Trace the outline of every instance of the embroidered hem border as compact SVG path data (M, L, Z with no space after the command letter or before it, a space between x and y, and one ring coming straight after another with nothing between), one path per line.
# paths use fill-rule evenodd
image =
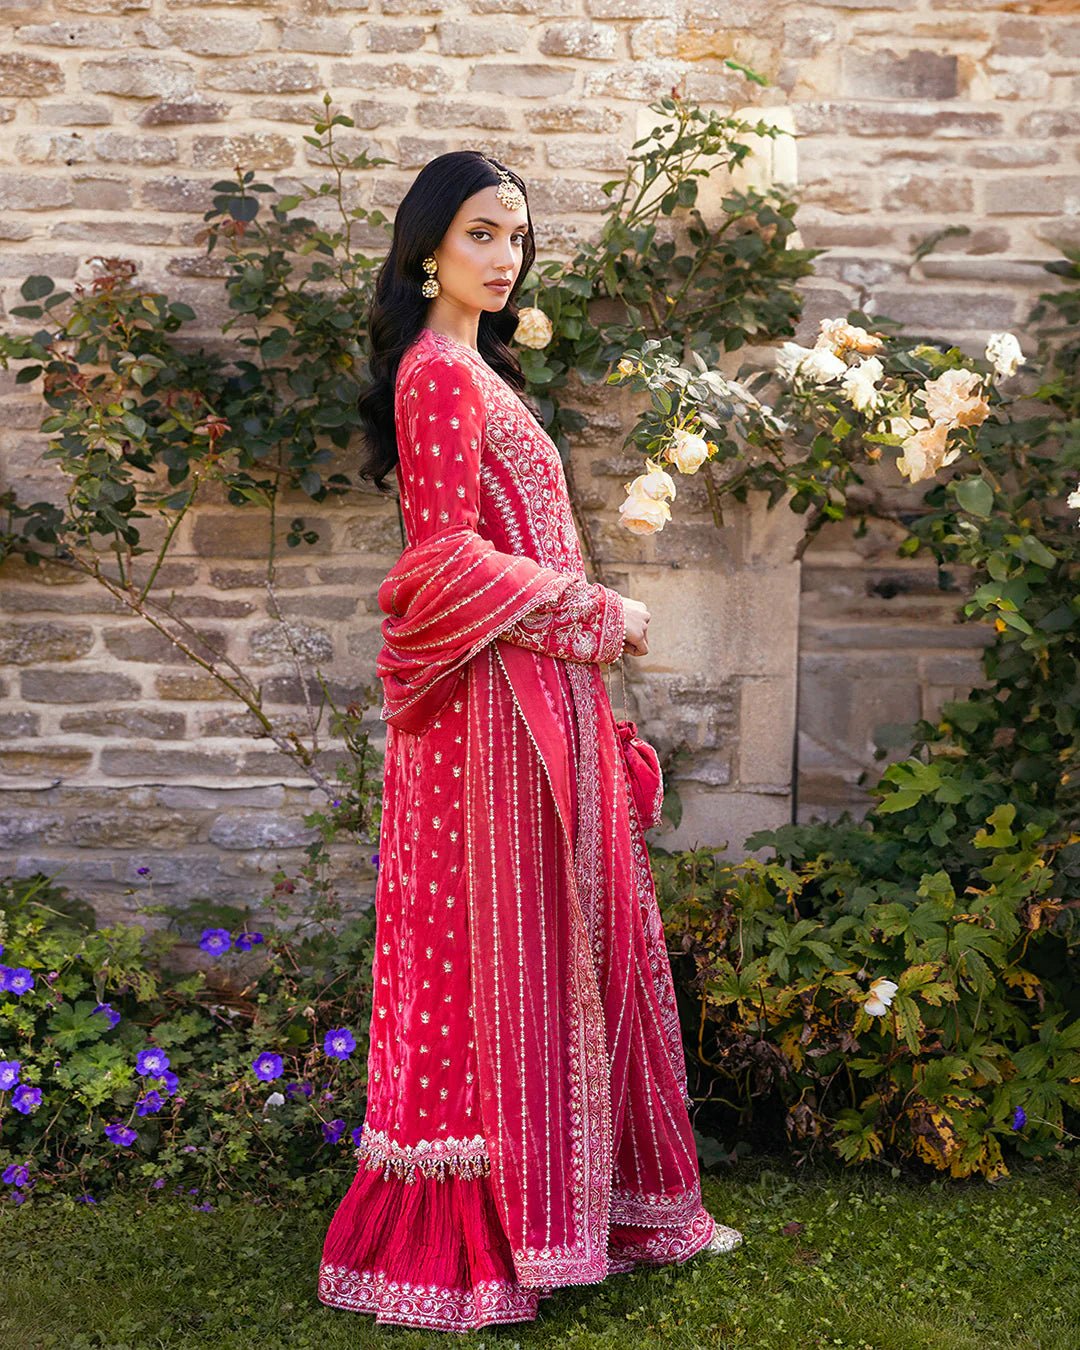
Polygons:
M492 1324L535 1320L539 1301L551 1295L559 1284L579 1284L587 1281L565 1281L533 1287L498 1280L479 1283L472 1290L394 1281L375 1270L354 1271L347 1267L323 1263L319 1269L318 1298L325 1306L375 1314L377 1323L438 1330L471 1331ZM607 1257L605 1273L587 1283L597 1283L610 1274L630 1272L638 1266L681 1263L702 1251L728 1251L741 1242L741 1233L717 1223L703 1207L686 1228L674 1233L659 1233Z
M484 1137L478 1134L469 1139L448 1137L423 1141L413 1145L402 1145L391 1140L385 1130L365 1128L354 1154L359 1164L370 1169L382 1167L385 1180L393 1175L411 1184L420 1176L445 1180L447 1175L471 1178L490 1175L490 1159Z

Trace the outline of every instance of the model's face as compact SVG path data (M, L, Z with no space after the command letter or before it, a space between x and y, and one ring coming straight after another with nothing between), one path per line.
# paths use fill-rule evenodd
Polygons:
M484 311L494 312L502 309L522 267L524 242L528 234L527 207L509 211L496 196L497 184L478 191L463 202L435 253L440 294L432 303L433 308L451 307L474 314ZM502 281L502 287L488 284Z

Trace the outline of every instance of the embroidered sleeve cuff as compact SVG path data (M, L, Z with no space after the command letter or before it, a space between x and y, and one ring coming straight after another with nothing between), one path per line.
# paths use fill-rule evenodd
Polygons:
M602 664L608 664L621 656L625 643L626 626L625 609L621 593L605 586L606 600L600 647L596 660Z

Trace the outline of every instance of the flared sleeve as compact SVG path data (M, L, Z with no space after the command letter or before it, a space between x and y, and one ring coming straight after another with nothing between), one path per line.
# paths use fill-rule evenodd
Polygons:
M480 467L486 427L486 404L473 372L466 360L440 358L419 364L403 394L402 414L403 444L399 447L403 499L411 521L410 542L418 544L441 532L462 528L477 532L480 515ZM549 594L523 617L498 634L500 639L566 660L607 664L621 655L625 640L625 616L621 593L601 584L568 575L559 595Z

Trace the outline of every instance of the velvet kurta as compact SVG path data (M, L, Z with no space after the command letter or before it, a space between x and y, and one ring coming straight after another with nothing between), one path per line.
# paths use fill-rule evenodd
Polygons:
M379 591L385 645L379 657L387 732L367 1104L356 1177L330 1223L320 1268L319 1297L329 1305L376 1313L377 1321L458 1330L535 1317L538 1301L558 1285L597 1282L610 1272L686 1259L708 1244L732 1245L739 1235L717 1224L702 1206L675 999L643 834L624 772L601 666L621 654L626 627L619 593L587 580L557 449L508 385L470 347L425 328L400 362L395 399L399 488L408 546Z

